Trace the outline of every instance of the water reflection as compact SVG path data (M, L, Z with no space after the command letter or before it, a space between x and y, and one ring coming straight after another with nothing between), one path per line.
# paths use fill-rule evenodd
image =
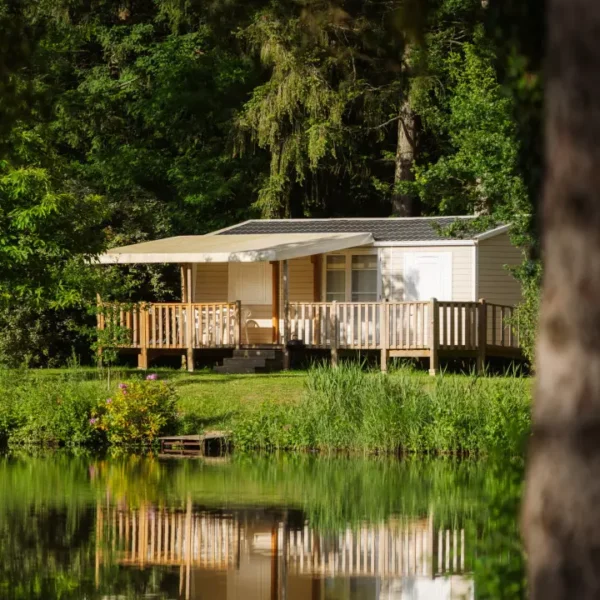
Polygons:
M498 470L483 462L415 461L297 456L242 456L219 462L129 457L106 459L53 454L40 456L0 456L0 599L95 600L151 598L165 600L453 600L489 597L522 598L522 566L514 515L520 475L506 476L506 465Z
M437 529L433 512L426 518L407 521L396 515L384 522L362 524L327 533L311 526L300 511L248 509L229 512L209 512L197 509L189 498L185 510L147 506L134 509L108 505L97 507L97 577L100 584L102 561L143 569L149 566L176 567L179 572L179 596L188 600L243 598L249 600L312 600L379 599L383 600L428 599L468 599L474 597L472 578L465 575L465 529Z

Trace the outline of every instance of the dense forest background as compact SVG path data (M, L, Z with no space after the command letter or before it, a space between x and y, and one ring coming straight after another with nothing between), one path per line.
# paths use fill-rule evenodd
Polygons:
M523 319L534 318L540 272L536 208L541 178L544 6L533 0L41 0L0 0L0 365L49 366L63 364L73 353L85 361L91 358L89 334L95 321L89 310L99 292L104 297L162 299L178 295L177 273L161 267L93 268L86 261L108 247L179 234L201 234L252 217L306 217L479 214L485 219L515 223L513 234L526 251L519 275L527 293Z

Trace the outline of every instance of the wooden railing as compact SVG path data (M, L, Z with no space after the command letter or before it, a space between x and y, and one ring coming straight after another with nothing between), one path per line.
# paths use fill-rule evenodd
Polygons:
M338 350L381 351L382 368L386 365L388 356L430 357L432 373L437 372L439 353L461 357L477 357L481 369L487 354L501 356L519 356L519 334L513 307L485 302L453 302L432 300L425 302L372 302L368 303L306 302L289 303L285 308L281 343L285 346L290 340L300 340L307 348L331 350L334 365ZM147 350L188 350L188 364L193 364L193 350L207 348L238 348L242 342L241 302L205 304L165 303L133 305L102 305L98 317L98 329L114 329L119 347L140 349L140 366L146 365Z
M478 302L439 302L434 300L426 302L327 303L298 302L289 304L286 312L287 340L301 339L308 348L333 348L362 350L379 349L400 350L426 350L435 347L441 350L462 350L475 351L483 345L515 349L519 347L518 332L512 321L514 314L514 307ZM486 325L484 334L482 327L484 320Z
M514 307L488 303L487 306L487 345L498 347L518 348L520 344L518 326L514 321Z
M102 330L112 328L119 346L134 348L159 349L213 348L234 347L240 345L240 303L191 304L169 303L127 305L121 304L101 305L98 317L98 328Z
M478 303L438 302L439 312L438 322L439 328L439 348L444 350L461 349L474 350L479 347L478 332L479 315L482 305Z
M358 528L349 528L335 535L322 536L307 525L302 529L289 532L287 551L290 572L300 574L326 574L330 576L395 576L430 576L464 573L466 560L465 529L434 529L432 518L422 523L404 523L391 521L387 523L363 525Z

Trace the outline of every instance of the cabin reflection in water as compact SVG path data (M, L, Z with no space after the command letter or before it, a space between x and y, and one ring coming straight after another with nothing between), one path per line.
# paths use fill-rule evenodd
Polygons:
M364 524L333 533L321 533L309 525L300 511L274 508L243 509L226 511L201 510L188 501L185 509L159 508L144 505L139 509L97 506L96 578L100 581L103 563L142 568L150 566L179 569L179 597L188 600L422 600L471 600L474 596L473 582L465 570L465 529L439 529L434 526L434 515L418 520L389 519L385 522Z

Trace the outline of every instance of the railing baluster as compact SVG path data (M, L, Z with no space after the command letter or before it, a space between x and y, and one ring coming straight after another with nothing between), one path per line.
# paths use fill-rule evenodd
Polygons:
M178 332L177 330L178 336L178 345L179 349L184 347L183 338L183 325L182 308L183 308L181 304L180 305L179 303L177 312L178 314Z
M411 337L410 348L417 348L417 320L418 316L417 313L417 305L413 302L411 305L412 321L411 331L410 333Z
M165 343L166 347L169 348L171 347L170 332L171 334L170 319L170 308L167 304L164 309L165 311L165 336L166 334Z
M156 314L156 310L154 306L149 307L150 321L150 333L151 337L149 340L149 347L155 348L157 347L156 328L156 323L157 319Z
M465 330L465 347L470 350L471 346L471 321L472 309L471 304L465 304L465 325L464 323Z
M159 305L157 309L158 311L159 335L158 338L159 343L159 347L162 348L163 346L163 334L164 330L163 327L163 307Z

